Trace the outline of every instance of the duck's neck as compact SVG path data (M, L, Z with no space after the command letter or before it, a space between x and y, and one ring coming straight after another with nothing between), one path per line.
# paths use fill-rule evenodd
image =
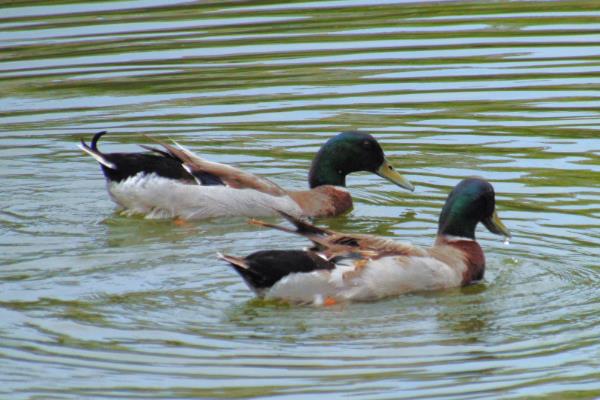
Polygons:
M475 229L478 221L476 216L471 213L467 212L469 204L462 198L456 199L449 199L445 204L440 215L438 227L438 235L460 237L475 240Z
M323 157L319 154L313 161L309 173L309 187L314 188L325 185L329 185L345 187L346 185L346 174L339 168L335 165L331 159L327 157Z
M438 230L438 235L458 237L475 240L475 229L477 222L475 219L468 217L461 213L454 213L452 210L447 213L441 215L444 217L440 219Z
M449 246L458 251L463 262L466 268L464 270L462 274L462 286L467 285L479 281L483 278L485 270L485 256L482 249L476 240L466 237L462 237L442 234L437 236L436 242L434 247L443 246Z

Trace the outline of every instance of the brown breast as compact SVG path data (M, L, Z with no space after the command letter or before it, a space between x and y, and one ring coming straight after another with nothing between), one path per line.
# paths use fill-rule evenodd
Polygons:
M463 240L452 242L452 246L458 248L463 254L467 268L463 275L463 286L483 279L485 268L485 256L479 244L475 241Z
M443 236L437 238L435 246L430 250L435 257L451 265L460 262L464 263L465 268L463 272L462 285L467 285L483 279L485 268L485 257L483 251L477 242L473 240L450 239ZM449 247L456 251L443 251Z
M325 185L306 191L289 191L289 196L300 206L303 211L304 215L314 217L327 217L340 215L352 209L352 199L350 193L344 189L329 185Z

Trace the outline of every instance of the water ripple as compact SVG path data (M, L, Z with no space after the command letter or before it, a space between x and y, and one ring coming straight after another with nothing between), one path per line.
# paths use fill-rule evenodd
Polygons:
M60 4L20 1L1 9L3 63L0 67L0 160L4 193L0 198L0 286L1 393L14 398L196 398L241 397L412 399L425 398L463 399L600 396L598 293L600 270L596 255L600 236L598 106L599 7L592 2L468 2L344 1L264 3L252 1L212 3L139 1ZM298 307L256 300L234 272L214 257L217 250L242 255L263 248L299 248L308 244L304 239L246 225L244 219L184 224L119 216L107 196L98 166L74 150L78 139L104 129L111 131L102 144L109 151L131 151L146 140L141 134L171 137L215 161L231 163L269 177L286 188L304 188L311 158L326 138L341 130L362 129L376 134L391 162L417 185L416 193L406 193L374 176L356 173L347 179L356 205L350 215L318 222L339 230L374 233L429 246L434 238L440 208L448 191L462 176L483 175L495 183L499 213L514 235L509 247L481 228L477 232L488 262L485 282L469 287L434 293L419 293L373 303L339 305L331 308Z

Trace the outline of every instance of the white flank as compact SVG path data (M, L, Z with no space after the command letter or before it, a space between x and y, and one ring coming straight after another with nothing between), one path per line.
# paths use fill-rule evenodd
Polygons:
M169 218L178 217L190 220L229 216L262 217L278 215L276 210L280 210L297 217L301 216L302 211L296 203L288 196L274 196L249 189L235 189L223 186L206 186L186 184L152 174L148 175L140 174L117 183L113 182L108 182L108 190L113 200L122 207L130 214L142 214L149 218Z
M308 273L299 273L291 274L278 282L266 293L266 297L285 299L293 302L308 303L319 305L325 297L330 297L344 301L366 301L418 291L436 290L461 286L463 269L457 270L442 262L430 257L401 257L385 257L369 262L358 271L354 272L354 266L338 265L331 271L315 271Z
M397 257L385 257L368 263L359 276L351 280L351 286L365 288L359 292L349 293L352 300L356 296L362 299L373 299L398 295L409 292L435 290L461 286L463 268L456 270L447 264L432 257Z

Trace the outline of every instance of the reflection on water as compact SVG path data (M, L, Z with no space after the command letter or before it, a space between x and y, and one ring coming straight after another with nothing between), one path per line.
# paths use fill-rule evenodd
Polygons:
M1 390L12 398L157 398L274 397L447 398L600 397L598 291L600 268L596 256L600 232L599 64L598 3L586 1L538 2L405 2L401 1L243 2L134 1L62 3L23 0L0 6L0 90L0 162L4 192L0 197L0 316ZM217 250L243 255L262 248L298 248L308 244L300 238L247 225L243 219L180 224L116 215L98 166L75 149L79 139L104 129L111 133L101 145L108 151L129 151L147 140L141 134L173 138L212 160L231 163L267 176L287 188L305 188L309 163L321 143L336 132L359 128L376 134L392 162L417 186L410 194L365 173L347 179L356 204L350 215L318 222L333 229L378 234L429 245L435 233L438 214L447 192L462 177L481 174L495 183L499 213L514 235L509 246L482 229L478 233L487 257L486 280L478 285L436 293L418 293L377 302L316 309L255 300L239 278L214 256Z

